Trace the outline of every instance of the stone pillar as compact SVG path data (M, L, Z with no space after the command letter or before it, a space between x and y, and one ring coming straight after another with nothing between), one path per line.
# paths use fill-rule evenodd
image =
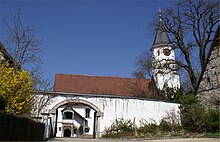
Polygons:
M96 138L100 138L100 117L98 115L96 118L96 130L97 130L96 134Z
M42 119L43 117L43 120L42 120L45 125L44 135L44 139L48 139L49 137L49 130L48 119L48 115L43 115Z
M100 117L103 117L104 115L104 113L102 112L97 112L96 115L95 119L96 123L96 138L100 138L101 137L100 128Z

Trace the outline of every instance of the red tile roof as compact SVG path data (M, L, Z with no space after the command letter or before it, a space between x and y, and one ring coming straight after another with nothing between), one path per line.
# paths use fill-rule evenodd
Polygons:
M104 95L122 96L126 96L130 97L132 96L141 97L139 96L144 97L151 96L151 91L149 91L148 86L150 80L145 79L125 78L116 77L96 76L90 76L78 75L60 74L56 74L55 78L54 91L54 92L73 93L87 94ZM143 92L144 94L146 96L143 96Z

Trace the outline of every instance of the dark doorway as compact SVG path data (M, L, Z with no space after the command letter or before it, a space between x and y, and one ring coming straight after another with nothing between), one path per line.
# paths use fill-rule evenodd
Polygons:
M96 116L97 112L94 113L94 117L93 130L93 138L96 138L96 132L97 128L96 125L97 125L96 122L97 124L96 120Z
M77 129L74 129L74 134L78 133L77 132Z
M64 137L70 137L71 135L71 130L69 129L65 129L64 132Z

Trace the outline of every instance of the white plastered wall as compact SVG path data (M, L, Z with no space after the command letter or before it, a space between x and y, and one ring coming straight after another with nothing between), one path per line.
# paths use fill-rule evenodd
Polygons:
M65 95L60 94L55 97L48 106L45 107L43 111L47 109L47 111L52 109L58 104L65 101L71 102L71 100L84 100L91 103L100 109L100 111L104 113L104 117L100 117L100 136L104 131L104 129L110 126L115 119L120 118L135 120L136 124L139 125L140 120L144 119L150 122L151 119L156 121L157 123L167 114L165 113L175 109L176 113L177 113L179 109L178 108L179 104L160 101L151 100L145 99L132 98L116 97L99 97L83 94L81 96L78 94ZM89 124L90 129L94 129L93 128L94 119L92 118L91 120L87 119ZM61 126L62 127L60 123L58 124L57 122L57 127ZM62 135L59 131L58 135L62 137Z

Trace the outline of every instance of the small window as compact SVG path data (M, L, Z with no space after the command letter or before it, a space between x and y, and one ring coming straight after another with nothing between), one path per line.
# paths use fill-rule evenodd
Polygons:
M158 49L157 54L158 52L158 57L160 55L160 51Z
M212 88L212 81L210 75L208 75L207 78L207 88L210 89Z
M85 116L86 118L90 118L90 110L91 109L87 108L84 110L86 111Z
M78 133L77 132L77 129L74 129L74 134Z
M59 127L59 131L61 131L61 127Z
M73 113L71 112L64 112L63 120L64 119L73 119Z
M89 129L88 127L83 130L87 133L88 133L90 129L90 127Z

